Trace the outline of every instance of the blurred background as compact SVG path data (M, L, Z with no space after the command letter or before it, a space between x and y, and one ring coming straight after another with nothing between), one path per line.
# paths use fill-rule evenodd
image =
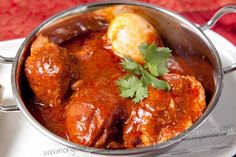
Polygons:
M91 2L95 2L97 0L49 0L51 1L45 0L0 0L0 41L8 40L13 39L25 37L29 33L39 24L45 20L49 17L59 12L72 7L79 5L83 3ZM181 14L193 22L200 24L203 24L208 21L213 14L220 8L226 5L232 4L236 4L236 0L139 0L145 2L150 3L164 7L177 12ZM236 13L232 14L229 14L223 17L212 29L217 32L236 45Z

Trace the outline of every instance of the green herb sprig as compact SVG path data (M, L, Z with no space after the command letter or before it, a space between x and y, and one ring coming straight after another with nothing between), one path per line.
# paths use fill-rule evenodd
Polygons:
M123 68L124 69L132 73L132 74L119 79L116 82L120 90L120 95L125 98L132 98L133 102L137 103L141 101L145 98L148 97L148 87L150 84L153 88L157 88L163 90L170 90L171 88L169 84L165 81L158 79L157 77L161 76L166 73L168 72L167 66L167 62L171 55L171 51L169 48L163 47L158 47L154 44L147 45L149 44L145 43L144 43L139 46L139 49L142 54L144 58L145 62L144 66L143 66L130 58L126 57L122 59L121 64Z

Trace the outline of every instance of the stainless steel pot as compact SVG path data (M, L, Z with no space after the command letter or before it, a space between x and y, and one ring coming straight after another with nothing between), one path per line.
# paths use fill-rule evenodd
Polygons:
M90 3L73 8L60 13L52 17L37 27L34 31L29 34L19 49L15 58L11 58L0 56L0 62L6 64L13 63L11 77L12 89L17 105L5 106L7 105L0 105L0 111L2 112L21 111L30 123L41 132L53 140L66 146L74 148L80 151L87 152L99 155L121 155L125 156L130 155L142 155L152 153L161 153L169 149L179 142L190 132L194 130L202 124L210 114L214 108L220 96L223 84L223 75L236 70L236 63L228 67L223 68L217 51L211 41L207 37L204 32L204 30L208 29L215 24L220 17L227 13L236 12L236 5L226 6L219 10L205 25L199 26L189 21L180 15L171 11L149 4L140 2L128 1L109 1L111 2ZM82 146L68 141L52 133L39 123L31 114L28 110L22 94L24 91L24 83L21 82L24 80L24 63L26 58L29 54L29 49L30 45L35 38L37 34L42 33L47 35L58 44L74 36L78 36L82 28L78 26L77 22L83 14L100 9L113 6L120 6L120 5L136 7L142 9L143 13L152 23L160 33L161 37L166 44L177 53L182 56L189 65L196 71L197 77L202 83L207 93L207 100L208 104L204 113L196 123L182 134L166 142L152 146L141 148L117 150L100 149ZM193 62L200 57L202 62L207 62L209 69L202 73L199 69L201 63ZM60 29L69 30L73 32L65 34L65 31L59 31Z

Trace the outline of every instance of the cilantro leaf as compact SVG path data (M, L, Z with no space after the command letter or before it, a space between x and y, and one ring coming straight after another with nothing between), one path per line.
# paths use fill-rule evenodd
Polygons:
M116 82L119 87L120 91L121 91L120 95L125 98L132 97L134 97L133 101L136 103L148 96L148 93L146 87L143 87L143 85L141 81L135 76L134 75L130 75L123 78L118 79L117 82Z
M157 87L162 90L167 90L168 92L171 88L171 86L165 81L157 79L155 84L156 84Z
M141 79L141 81L142 81L144 85L148 85L151 84L153 88L157 88L163 90L170 90L170 88L169 84L165 81L157 79L156 77L152 75L148 72L145 70L141 71L143 72Z
M123 60L122 58L121 64L124 69L134 73L134 74L139 75L141 74L140 67L140 65L139 64L135 62L131 59L127 57L126 56Z
M163 47L159 48L154 44L149 45L145 43L144 43L139 46L139 49L144 56L145 60L145 65L143 66L138 63L130 58L126 57L122 59L121 64L123 68L124 69L134 74L135 75L129 75L125 77L118 79L116 82L120 90L120 95L125 98L132 98L133 102L137 103L141 101L145 98L148 97L148 87L150 84L153 88L157 88L163 90L170 90L170 85L165 81L158 79L157 77L162 75L168 72L167 65L167 61L171 55L170 52L169 48L165 48Z
M145 43L144 43L139 46L139 49L142 54L143 54L146 62L145 61L145 65L151 73L152 75L156 76L160 76L168 72L167 65L167 61L171 55L171 50L168 48L162 47L158 47L154 44L149 45Z
M148 97L148 91L147 87L145 87L141 86L141 87L137 89L135 97L133 100L133 102L138 103L138 102L143 100L144 98Z

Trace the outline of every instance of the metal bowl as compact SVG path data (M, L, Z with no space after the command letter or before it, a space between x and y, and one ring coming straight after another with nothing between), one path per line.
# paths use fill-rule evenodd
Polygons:
M223 69L218 53L211 41L207 37L204 32L204 30L210 28L223 14L231 12L236 12L236 5L227 6L221 9L203 26L199 26L189 21L180 15L166 9L150 4L139 2L111 1L109 2L91 3L78 6L60 13L50 18L40 25L33 31L29 34L19 49L15 58L9 58L0 56L0 62L5 63L13 63L11 77L12 89L17 105L5 106L7 105L0 105L0 111L2 112L19 111L20 110L31 124L42 133L53 140L66 146L74 148L80 151L100 155L116 156L139 155L141 156L152 153L158 154L168 150L183 139L188 133L193 131L203 123L212 112L220 96L222 90L224 73L225 74L236 70L236 63ZM100 9L106 9L109 7L114 7L114 14L117 12L123 12L131 11L128 9L119 9L122 8L133 8L141 11L142 14L151 21L153 25L158 31L165 44L181 56L194 71L198 80L202 83L206 91L207 97L207 106L205 111L201 117L188 129L183 133L172 139L156 145L140 148L116 150L102 149L88 147L73 143L52 133L38 122L31 114L28 109L23 94L26 89L24 70L24 64L26 59L30 52L29 49L32 42L36 37L37 34L41 33L48 36L52 40L57 43L61 43L75 36L79 36L83 30L80 23L89 29L93 29L93 26L89 26L83 23L83 15L89 12L95 12L106 13ZM206 63L206 67L201 67L201 62ZM206 68L205 70L201 70L201 68Z

